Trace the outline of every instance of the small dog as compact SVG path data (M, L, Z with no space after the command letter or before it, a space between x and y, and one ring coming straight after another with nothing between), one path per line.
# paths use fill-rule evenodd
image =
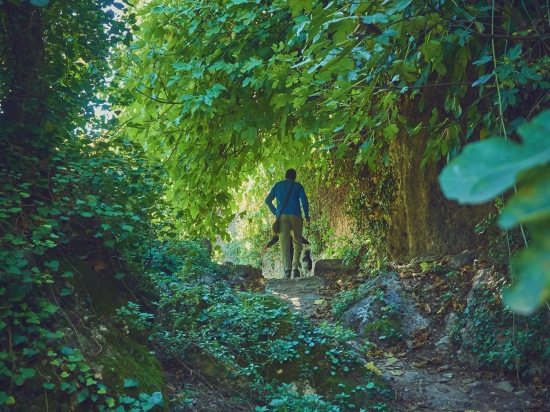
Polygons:
M312 269L312 263L311 254L310 250L306 250L302 253L301 264L301 272L305 274L305 273L309 273Z

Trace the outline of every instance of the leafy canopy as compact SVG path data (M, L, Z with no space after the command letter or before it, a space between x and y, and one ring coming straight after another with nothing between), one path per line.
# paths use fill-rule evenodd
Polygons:
M482 138L503 126L512 131L523 120L519 118L507 124L503 115L533 101L544 102L549 83L542 80L548 72L548 58L534 22L531 0L509 10L472 1L458 3L418 0L331 2L307 0L262 2L241 0L163 1L153 0L128 9L135 41L121 53L118 63L119 75L113 85L126 91L111 100L120 107L132 138L144 144L148 152L164 161L173 181L172 197L182 210L181 219L193 231L209 230L222 231L231 219L232 196L246 179L257 177L256 170L268 170L275 165L299 163L324 173L327 157L351 155L373 167L384 148L398 133L427 133L430 138L423 162L454 157L467 139ZM539 19L548 20L544 12ZM258 191L265 195L266 187Z

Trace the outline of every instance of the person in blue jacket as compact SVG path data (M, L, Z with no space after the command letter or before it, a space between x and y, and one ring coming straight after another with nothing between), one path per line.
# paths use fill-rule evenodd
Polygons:
M296 170L290 169L285 172L285 179L276 183L271 190L265 200L266 205L274 215L279 217L280 227L279 237L281 245L281 252L285 278L295 277L300 277L299 267L300 263L299 261L302 250L302 234L303 228L302 207L306 222L310 223L308 198L302 185L296 181ZM290 258L290 248L291 234L295 253L292 260ZM289 194L288 200L284 210L281 210L287 196ZM277 202L277 208L272 204L275 198Z

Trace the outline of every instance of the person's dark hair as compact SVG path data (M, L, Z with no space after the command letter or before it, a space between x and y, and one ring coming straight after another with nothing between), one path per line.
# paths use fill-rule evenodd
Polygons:
M297 174L295 169L288 169L285 174L285 179L297 180L296 179Z

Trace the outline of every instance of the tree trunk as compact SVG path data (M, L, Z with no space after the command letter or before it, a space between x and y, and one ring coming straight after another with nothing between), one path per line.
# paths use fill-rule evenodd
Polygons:
M43 40L43 26L39 8L33 5L28 1L22 1L19 6L5 0L2 5L3 14L2 19L5 33L2 39L5 58L5 67L9 68L4 75L6 96L0 96L2 103L2 112L0 118L9 134L1 136L3 140L9 144L10 150L23 151L29 153L34 151L33 142L36 138L36 127L40 127L46 111L46 87L40 77L42 73L45 52Z
M397 184L396 201L392 214L387 244L387 251L392 260L403 261L416 257L434 254L455 254L467 249L475 249L486 244L486 237L474 233L475 226L492 211L494 212L494 206L490 204L475 206L463 206L454 201L450 201L445 198L439 186L438 177L446 163L445 159L435 162L428 161L424 167L420 168L430 135L424 128L415 136L409 136L406 130L401 129L390 146L390 158ZM400 104L400 113L407 119L423 120L426 125L432 111L426 109L422 114L423 118L419 118L416 100L404 99ZM435 107L443 107L442 96L425 96Z

